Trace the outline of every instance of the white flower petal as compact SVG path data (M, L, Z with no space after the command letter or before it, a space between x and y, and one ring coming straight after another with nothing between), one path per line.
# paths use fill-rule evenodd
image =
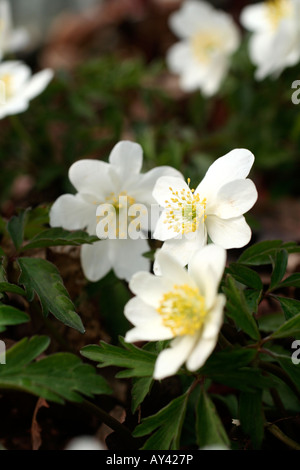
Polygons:
M158 179L153 190L153 197L162 207L166 207L168 201L172 204L171 198L176 197L172 193L177 191L179 194L183 189L187 193L191 194L191 191L189 187L182 177L163 176Z
M52 206L50 212L50 223L51 227L62 227L68 230L78 230L83 229L89 225L91 218L96 219L96 205L94 208L92 205L88 204L81 198L79 194L76 195L66 194L59 197Z
M188 272L190 276L194 281L199 289L200 293L204 295L207 309L210 309L214 302L218 289L218 287L224 272L226 260L226 255L225 248L211 244L203 247L195 253L188 266Z
M24 112L28 109L29 105L28 101L24 101L19 99L9 99L5 105L0 106L0 119L1 119L9 115L19 114L20 113Z
M206 220L207 231L209 236L214 243L221 246L226 249L237 248L243 247L248 244L251 238L251 230L244 217L242 216L237 218L229 219L222 219L213 215L209 215Z
M210 213L215 215L223 219L233 218L238 217L250 210L255 203L258 197L256 188L253 182L249 179L243 179L230 182L221 187L217 194L214 208L210 205Z
M205 339L201 336L196 346L187 360L186 365L188 370L192 371L196 371L198 369L202 366L213 351L216 345L218 336Z
M214 349L216 345L218 338L219 332L221 328L223 320L223 312L226 301L225 295L221 294L217 298L215 304L213 308L208 314L209 316L206 322L196 345L189 357L186 364L187 368L191 371L195 371L203 366L208 357L210 356Z
M24 88L21 93L21 96L28 100L30 100L34 98L43 92L50 82L54 76L54 72L50 69L45 69L32 76L30 80L29 80Z
M196 189L195 194L200 193L200 198L207 197L207 207L213 201L218 190L227 183L239 179L243 179L247 177L254 162L254 156L248 149L235 149L219 158L211 165L207 171L205 176ZM212 201L209 200L211 196Z
M102 240L91 245L86 244L82 245L81 250L81 263L83 271L87 279L93 282L95 282L103 278L113 267L110 258L110 245L109 247L110 240Z
M213 338L218 337L219 332L223 322L223 313L226 302L226 297L222 294L218 294L216 298L215 297L215 302L211 309L208 313L208 317L203 329L201 335L203 339L209 339Z
M109 159L110 164L114 166L119 175L125 180L131 177L140 173L142 167L143 157L143 152L142 147L138 144L133 142L127 141L121 141L115 145L113 149L110 154Z
M169 213L169 209L165 209L161 214L156 224L153 236L154 239L163 241L171 239L178 237L178 233L174 231L174 227L170 223L169 219L168 218Z
M175 338L171 343L169 348L164 349L159 355L156 361L155 366L153 377L158 380L174 375L183 364L188 358L197 340L197 335L190 336L189 334L184 336Z
M147 272L137 272L132 278L129 284L129 287L131 291L147 304L154 307L154 308L158 308L163 297L166 292L171 291L173 287L173 283L169 280L153 275Z
M210 18L212 11L212 7L206 2L191 0L185 2L180 10L170 15L169 20L169 25L171 29L177 36L181 38L185 38L190 36L195 33L199 30L199 25L204 24Z
M69 170L69 179L78 192L93 194L100 200L95 200L95 206L105 201L105 196L109 194L113 189L110 177L110 168L108 164L102 161L97 160L85 159L74 162Z
M134 198L141 203L148 205L155 204L156 202L152 194L154 188L157 181L160 177L167 176L183 178L180 172L172 167L166 166L160 166L155 168L154 168L144 174L140 174L138 179L135 185L131 188L130 195Z
M160 267L161 275L165 278L170 280L174 285L177 284L181 285L184 284L192 284L194 287L194 282L190 277L187 272L178 261L174 257L167 253L162 250L158 250L155 257L157 262Z
M156 321L151 321L142 325L135 327L127 332L125 336L125 342L151 341L156 341L172 339L173 335L170 329L163 326L160 318L157 318Z
M109 240L111 244L111 258L115 274L118 278L127 280L129 282L133 275L139 271L149 271L150 267L150 261L142 255L147 252L149 248L147 240L143 239L132 240L128 238L129 239L121 239Z
M139 326L152 321L157 320L159 314L155 308L144 302L138 297L133 297L135 298L130 299L125 306L124 313L125 317L135 326Z
M200 228L204 230L198 230L194 238L185 238L184 235L182 239L174 238L174 239L165 241L160 251L169 254L174 257L181 266L186 266L190 261L194 255L196 251L203 246L204 246L207 240L207 236L206 229L203 223ZM159 263L156 258L154 265L154 272L157 276L161 274L161 268Z
M206 96L212 96L218 92L220 88L222 82L226 75L228 71L229 65L229 61L227 57L220 54L211 64L207 70L206 75L203 80L201 86L202 93Z
M194 60L191 49L189 41L180 41L169 48L166 55L166 60L168 68L174 73L181 73L185 70L189 69L191 64Z
M240 18L241 23L244 27L250 31L261 31L272 28L268 18L269 18L267 9L267 5L262 2L257 4L252 5L248 5L242 10Z

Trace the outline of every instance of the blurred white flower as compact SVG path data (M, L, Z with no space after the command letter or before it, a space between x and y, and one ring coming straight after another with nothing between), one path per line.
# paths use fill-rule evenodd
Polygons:
M45 69L33 75L32 74L30 68L22 62L18 61L6 61L1 63L0 64L0 119L1 119L7 116L22 113L28 109L30 100L31 100L43 92L53 77L53 71L50 69Z
M243 214L253 206L257 199L257 191L255 185L250 179L246 179L254 161L254 155L247 149L235 149L217 160L211 165L203 179L194 191L182 178L163 177L158 180L154 188L153 196L164 209L157 223L153 236L158 240L165 241L161 250L171 253L184 266L190 261L197 249L207 243L207 236L216 244L226 249L244 247L251 239L251 230L245 220ZM154 267L155 273L159 275L159 265L156 260Z
M83 435L83 436L76 437L70 440L65 449L66 450L76 451L79 450L90 450L94 451L99 450L107 450L107 448L97 439L92 436L87 436Z
M270 75L278 76L285 68L297 64L300 60L300 0L267 0L265 2L247 6L242 10L241 17L241 24L248 30L253 32L249 42L249 52L251 60L257 68L255 76L257 80L261 80Z
M13 29L11 8L9 0L0 0L0 61L5 53L13 53L18 51L26 47L29 42L29 36L27 31L23 28Z
M174 13L170 17L169 22L171 30L182 40L170 48L166 58L169 69L173 72L180 75L180 86L185 91L192 91L200 88L204 96L210 96L216 93L219 89L221 84L227 73L230 63L230 57L236 50L240 43L240 37L238 29L230 15L224 12L215 9L208 3L200 1L190 0L186 0L179 11Z
M152 226L148 226L148 210L146 216L145 226L143 226L144 217L134 219L133 215L137 212L142 204L147 209L155 202L152 193L156 180L163 175L177 176L181 174L171 167L163 166L155 168L144 174L140 173L142 167L143 153L140 144L127 141L122 141L115 145L109 157L109 163L88 159L75 162L69 170L69 179L78 192L74 195L68 194L60 196L53 205L50 212L50 226L55 227L62 227L69 230L77 230L86 228L89 235L97 235L104 239L91 245L83 245L81 249L81 262L85 276L92 281L96 281L102 278L112 269L119 278L129 280L134 273L140 270L149 270L149 261L141 255L148 251L147 235L143 235L141 230L150 231ZM112 208L117 217L117 225L110 237L103 233L102 214L107 205ZM140 236L134 240L128 232L138 219L141 226ZM124 233L118 229L124 221Z
M196 252L188 267L188 271L184 268L171 256L160 250L157 254L157 259L161 267L162 276L157 276L144 272L136 273L128 286L136 296L125 305L125 316L134 326L125 336L126 342L167 340L172 339L170 346L160 353L155 364L154 379L161 379L175 374L184 363L189 371L195 371L203 365L215 347L223 319L223 310L225 303L225 296L218 293L218 287L224 271L226 259L226 253L224 249L211 243Z

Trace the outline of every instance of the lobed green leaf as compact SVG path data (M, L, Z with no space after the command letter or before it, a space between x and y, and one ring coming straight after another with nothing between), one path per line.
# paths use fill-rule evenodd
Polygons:
M25 286L28 300L32 302L35 291L38 296L42 307L43 313L46 317L51 312L56 318L66 325L71 327L82 333L85 331L79 315L75 312L73 304L67 291L64 286L60 275L56 267L51 263L45 260L37 258L19 258L18 261L21 271L19 282Z
M95 394L109 394L111 391L105 380L101 377L97 375L95 370L92 366L82 363L79 358L72 354L68 353L58 353L33 362L49 345L49 338L45 337L34 337L30 339L25 338L8 350L6 356L6 365L0 368L0 389L14 389L33 394L58 403L63 404L67 400L78 402L82 401L82 395L91 397Z

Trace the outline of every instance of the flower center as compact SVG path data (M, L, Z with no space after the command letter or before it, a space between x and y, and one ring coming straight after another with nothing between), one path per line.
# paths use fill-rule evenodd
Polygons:
M0 104L5 104L8 98L12 96L13 92L12 81L12 75L7 73L0 76Z
M172 195L171 199L165 201L166 205L166 209L170 209L166 215L166 220L163 222L169 225L168 229L173 229L176 233L180 234L195 232L201 222L203 223L206 218L205 212L206 204L206 198L201 200L199 194L194 194L194 189L190 189L187 192L184 187L181 191L174 191L172 187L168 187ZM188 177L188 184L190 183L190 179Z
M162 317L164 326L170 328L174 336L191 335L195 334L203 325L205 318L207 312L205 308L205 301L204 297L200 295L198 289L192 287L186 284L181 285L175 285L172 291L165 293L157 310Z
M105 198L105 203L101 203L95 202L99 208L103 208L103 212L97 213L96 218L96 222L98 225L101 221L102 226L103 236L111 238L127 238L128 229L130 222L134 223L135 215L129 215L129 211L131 206L135 205L137 210L139 209L139 205L135 204L135 199L131 196L128 195L126 191L123 191L117 195L113 192ZM140 226L137 220L135 227L136 230L140 230Z
M209 61L213 53L221 47L222 43L219 35L214 32L208 31L202 31L192 36L190 40L192 51L194 55L199 62L204 63Z
M115 193L110 193L110 195L106 197L106 203L112 204L114 207L117 213L118 214L123 207L124 209L127 205L127 208L132 205L135 204L135 199L132 197L128 195L126 191L122 191L117 197Z
M266 1L267 7L267 15L269 20L271 24L274 29L278 29L277 28L281 20L291 15L292 11L292 8L290 0L268 0Z

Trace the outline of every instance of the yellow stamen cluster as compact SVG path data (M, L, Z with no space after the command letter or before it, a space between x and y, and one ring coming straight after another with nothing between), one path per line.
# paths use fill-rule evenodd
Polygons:
M135 199L132 197L128 195L126 191L122 191L117 197L114 192L110 193L110 195L106 197L106 203L110 203L114 206L117 213L124 207L124 199L122 198L126 198L127 202L127 206L129 207L135 203Z
M194 288L187 284L175 285L172 291L165 293L157 310L162 317L164 326L170 328L174 336L193 335L202 328L207 312L205 308L205 301L204 297L200 295L198 289Z
M221 47L222 47L222 42L219 34L215 32L207 31L201 31L191 37L190 42L193 53L197 60L202 63L205 63L209 61L213 52Z
M166 214L165 224L169 224L168 230L173 230L177 233L180 234L196 232L200 222L204 222L206 218L205 212L206 204L206 197L202 201L199 194L194 194L194 189L187 190L184 188L180 191L174 191L172 187L168 187L173 197L165 201L166 206L165 206L168 211ZM188 179L188 184L190 183L190 179Z
M268 18L273 28L275 29L279 26L278 25L282 19L288 17L292 12L291 0L268 0L266 1L267 7L267 12Z

